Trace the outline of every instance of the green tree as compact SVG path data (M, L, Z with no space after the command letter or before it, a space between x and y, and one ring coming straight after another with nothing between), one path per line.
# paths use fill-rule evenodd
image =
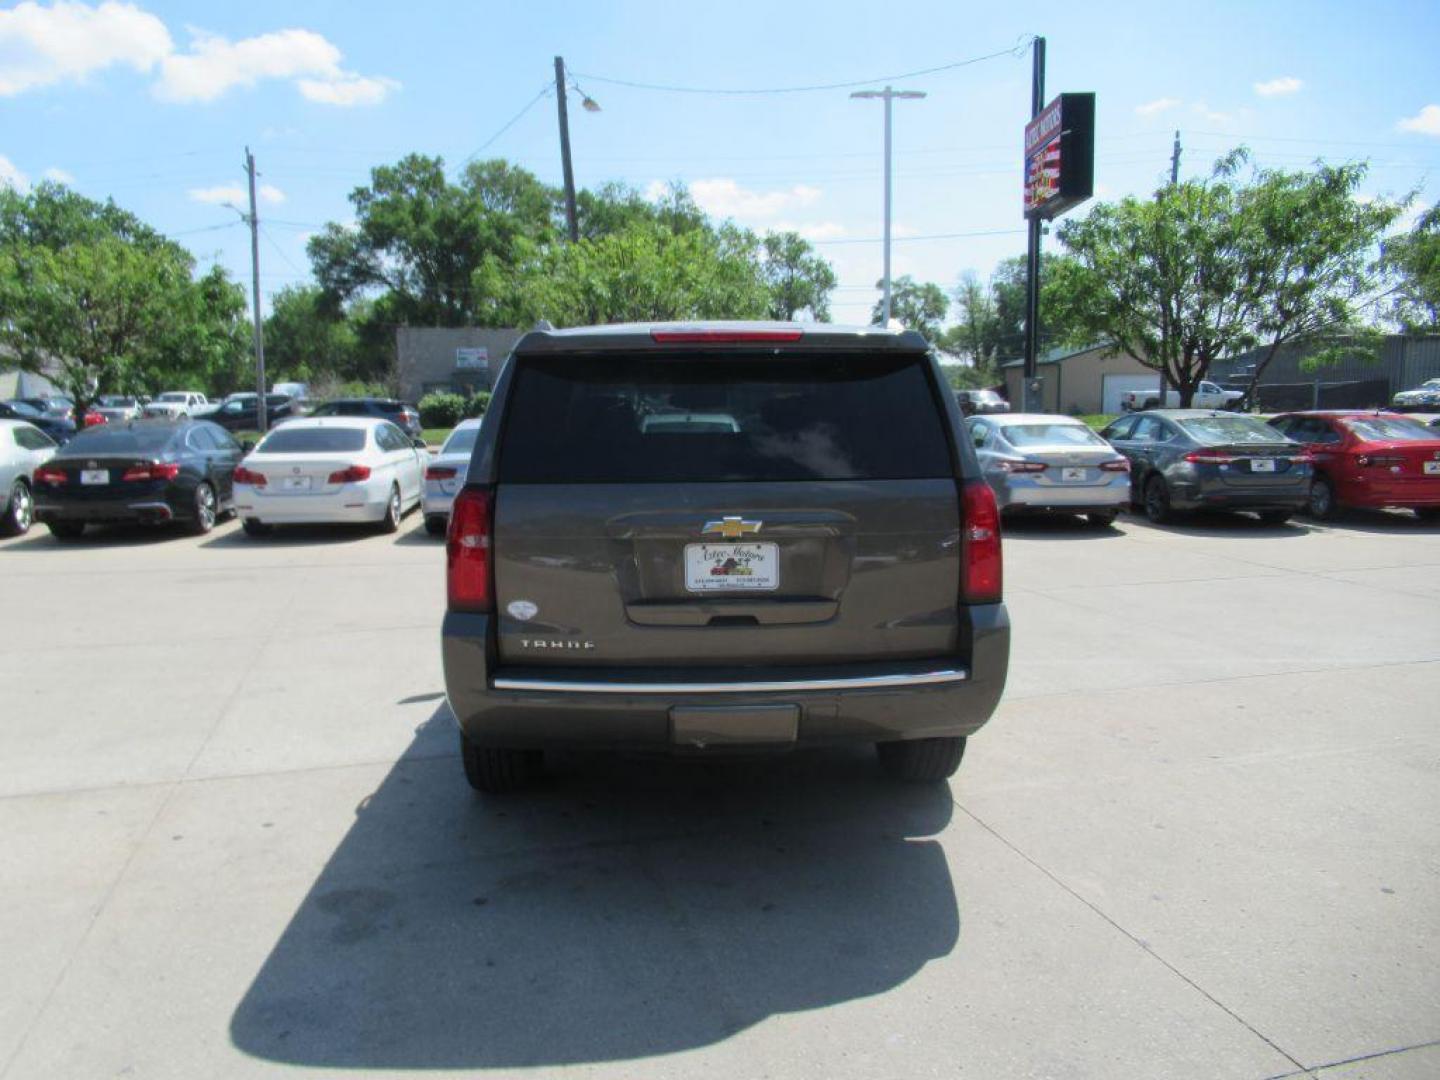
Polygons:
M323 290L316 286L287 286L272 296L270 313L265 319L264 336L267 367L277 381L308 381L322 373L353 377L357 376L359 337L355 323L347 312L335 313L327 303Z
M941 335L941 324L948 311L949 301L940 286L930 282L918 283L908 274L892 280L891 299L891 316L908 329L918 330L930 343L939 342ZM872 312L872 323L880 323L884 315L883 299L877 300ZM883 289L883 280L876 283L876 289Z
M357 218L353 228L331 223L306 246L317 278L332 312L360 296L382 294L387 298L385 317L400 324L444 326L513 324L519 275L557 235L558 194L529 172L499 160L469 163L455 183L446 180L442 158L411 154L395 165L373 168L369 185L355 189L349 196Z
M637 223L657 224L677 234L709 228L709 224L704 213L696 204L683 184L671 184L661 197L651 199L629 185L619 182L609 182L594 190L581 190L577 195L577 217L579 238L593 240L622 231Z
M1440 331L1440 202L1420 216L1409 232L1386 241L1383 247L1383 267L1397 279L1391 313L1395 321L1408 333Z
M811 244L795 232L767 233L762 242L764 256L761 273L770 294L767 316L773 320L788 321L807 311L815 321L830 321L829 301L838 281L830 263L815 253Z

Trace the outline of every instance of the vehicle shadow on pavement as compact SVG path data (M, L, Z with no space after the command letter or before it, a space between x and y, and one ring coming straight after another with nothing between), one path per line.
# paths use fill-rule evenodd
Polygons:
M6 541L0 551L48 551L60 549L143 547L194 538L182 525L172 524L155 525L137 524L91 525L79 539L62 541L53 536L45 526L36 524L25 536ZM219 538L222 534L231 532L230 519L222 519L215 527L212 537Z
M632 1059L712 1045L774 1014L824 1007L889 991L956 947L961 923L950 870L935 834L946 826L954 809L948 788L904 788L881 779L871 752L825 751L757 758L686 760L579 755L560 757L538 790L505 799L479 799L464 784L448 709L442 704L370 798L280 937L231 1018L231 1038L242 1051L270 1061L343 1069L504 1068Z
M1002 522L1002 536L1013 536L1036 540L1056 540L1075 541L1123 538L1123 532L1115 526L1097 526L1076 515L1036 515L1006 516Z
M1164 525L1153 525L1142 513L1133 512L1122 519L1127 529L1133 531L1147 531L1197 537L1268 540L1305 537L1314 531L1313 521L1297 516L1282 524L1266 524L1252 514L1202 510L1178 514Z
M1425 521L1418 518L1411 512L1402 510L1384 510L1350 509L1339 520L1323 522L1324 527L1338 531L1363 533L1377 535L1440 535L1440 520Z
M282 548L351 543L375 538L379 535L373 526L349 524L334 525L304 525L280 526L268 535L253 537L237 527L222 534L218 532L203 543L201 547L271 547Z

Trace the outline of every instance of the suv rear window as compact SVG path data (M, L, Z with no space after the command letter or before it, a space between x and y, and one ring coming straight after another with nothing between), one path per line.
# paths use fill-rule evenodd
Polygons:
M527 358L517 367L498 464L501 483L616 483L890 479L947 477L953 474L943 418L921 358L845 356L821 358Z

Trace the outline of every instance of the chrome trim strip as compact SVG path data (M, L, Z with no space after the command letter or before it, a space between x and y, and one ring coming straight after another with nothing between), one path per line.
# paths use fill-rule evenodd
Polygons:
M494 690L529 691L564 693L640 694L682 696L686 695L770 692L804 692L891 688L960 682L968 679L968 672L956 668L910 674L894 674L825 679L721 682L710 683L658 682L598 682L533 678L526 679L498 677L492 683Z

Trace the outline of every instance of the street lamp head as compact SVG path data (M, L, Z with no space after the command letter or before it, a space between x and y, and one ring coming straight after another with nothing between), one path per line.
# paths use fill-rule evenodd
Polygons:
M601 106L593 99L582 93L582 107L587 111L593 112L597 113L601 111Z
M880 98L885 96L883 91L856 91L851 93L850 97L853 99L869 99Z
M920 91L902 91L891 94L893 97L899 99L922 99L927 96L926 92Z

